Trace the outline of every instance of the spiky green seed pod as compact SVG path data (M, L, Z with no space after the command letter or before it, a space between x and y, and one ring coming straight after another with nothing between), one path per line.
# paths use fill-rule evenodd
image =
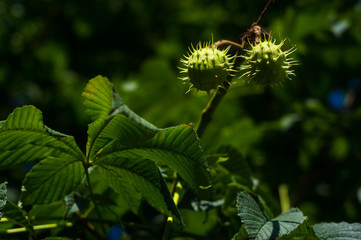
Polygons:
M284 41L277 45L275 42L270 39L262 41L258 44L251 46L251 49L247 50L245 55L243 57L245 60L243 64L241 65L240 70L242 74L240 78L246 83L250 85L264 85L262 86L280 84L286 79L290 79L290 75L295 75L290 68L297 63L291 58L287 57L296 50L293 48L287 51L284 51L280 48L284 45Z
M180 59L184 66L185 67L180 68L182 73L186 76L181 79L190 84L189 92L193 88L200 90L209 92L214 89L216 89L220 86L223 86L223 82L228 81L228 76L230 76L232 71L232 61L233 57L227 55L229 48L222 50L217 49L213 44L203 44L199 43L196 48L192 47L189 51L188 56L185 56L185 59Z

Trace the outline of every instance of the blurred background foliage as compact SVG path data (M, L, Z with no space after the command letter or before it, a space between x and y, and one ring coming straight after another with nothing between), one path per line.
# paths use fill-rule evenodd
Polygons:
M100 74L109 78L128 105L141 116L160 127L165 127L198 121L200 113L210 98L205 94L185 93L188 87L179 80L179 61L187 51L188 47L202 41L227 39L239 42L239 35L248 29L258 17L267 1L213 0L185 0L179 1L157 0L40 0L34 1L0 0L0 119L5 119L14 108L26 104L33 104L43 111L45 123L51 128L74 136L80 146L85 146L87 125L90 121L84 112L81 94L88 80ZM278 185L287 183L292 206L299 207L312 222L329 221L361 222L361 127L360 87L361 83L361 0L303 0L287 1L277 0L264 19L262 26L272 32L273 37L279 42L286 37L285 49L296 46L298 50L293 55L301 64L295 68L296 76L293 80L284 82L283 87L260 89L247 87L238 82L233 85L218 109L202 140L206 153L222 145L231 145L241 152L249 162L254 173L261 182L267 185L274 198L278 199ZM18 170L0 173L9 183L9 194L16 198L18 186L26 170L26 166L21 174ZM191 213L185 212L185 218L195 219L192 228L196 231L207 227L197 228L194 224L201 225L202 212L190 217ZM212 209L209 217L214 225L216 215Z

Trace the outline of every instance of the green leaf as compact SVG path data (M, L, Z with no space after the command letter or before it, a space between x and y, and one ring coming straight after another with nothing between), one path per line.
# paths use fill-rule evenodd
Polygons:
M251 239L255 239L257 236L260 230L269 220L265 213L262 210L255 200L246 192L243 192L238 196L237 201L238 215L239 215L243 223L244 223L248 233L250 234Z
M140 117L126 106L122 99L119 95L113 88L113 84L105 77L99 75L89 81L83 93L84 101L84 105L86 108L86 112L93 121L96 121L100 119L105 119L109 117L120 113L153 130L158 128Z
M139 208L141 204L142 198L142 193L141 191L143 186L138 186L141 181L131 182L135 180L133 179L127 178L127 173L122 174L121 170L113 170L112 167L108 168L104 167L99 167L100 173L104 180L103 181L107 182L115 192L119 193L123 196L127 203L131 211L136 214L139 214ZM131 169L128 174L132 174ZM137 177L136 173L134 176ZM158 209L157 207L154 208ZM126 172L126 170L123 171Z
M153 160L156 164L168 166L174 170L186 181L196 194L203 196L208 196L211 178L200 144L200 143L192 126L182 125L165 129L162 129L155 133L151 130L146 131L143 126L122 115L115 115L99 136L96 145L99 141L104 145L107 143L96 155L93 160L95 164L101 159L130 159L145 158Z
M300 210L293 208L286 212L271 220L267 217L263 211L254 199L246 192L242 192L238 197L237 202L237 206L239 215L242 221L245 225L245 227L250 236L250 239L263 240L267 240L272 238L281 237L288 234L292 232L303 223L306 219Z
M60 133L50 129L43 124L42 115L41 111L32 106L24 106L20 108L16 108L12 114L10 114L6 120L0 122L0 168L7 168L29 162L41 160L49 156L58 157L64 157L76 159L79 161L83 161L83 154L76 144L76 143L73 137Z
M282 239L297 239L302 240L300 239L311 240L320 240L320 239L315 233L313 229L310 225L308 219L301 224L293 231L289 234L283 236Z
M242 179L242 183L246 185L247 187L252 188L253 184L251 180L252 173L248 164L244 158L238 150L231 146L221 146L216 152L226 154L227 160L218 163L226 169L227 169L229 173L237 176Z
M361 239L361 224L359 223L353 223L341 222L339 223L323 223L317 224L313 226L315 232L321 239L326 240L345 240L343 239L352 240L357 240Z
M164 213L180 218L177 210L157 166L167 165L178 173L198 195L210 192L204 189L210 187L210 176L200 143L192 126L183 125L178 127L159 129L146 121L133 112L125 105L120 97L112 88L112 84L105 78L98 76L90 81L83 95L85 99L84 103L88 113L94 122L89 125L86 156L89 162L99 166L102 170L107 182L119 193L123 194L133 212L137 211L142 198L155 208ZM98 100L102 104L96 104Z
M7 183L5 182L0 184L0 220L3 216L3 208L5 205L7 201L7 190L6 185Z
M65 217L68 217L73 214L80 211L85 209L88 208L89 204L89 199L77 192L73 192L63 198L65 202L66 208L66 212Z
M101 131L98 135L94 140L92 146L90 150L89 155L90 160L95 161L99 154L106 151L112 151L115 149L122 149L126 147L132 148L135 146L140 145L153 137L156 133L156 131L151 130L136 122L130 119L123 115L120 114L115 116L105 123L98 121L93 123L93 125L104 124ZM93 132L93 127L88 130Z
M89 81L83 93L84 100L84 104L86 111L90 117L94 122L89 125L88 132L88 138L86 148L86 155L88 158L92 158L93 154L99 150L103 146L95 143L99 134L110 120L111 117L117 114L122 114L133 120L143 126L144 126L144 131L153 131L157 130L157 128L137 115L126 106L121 98L118 94L113 88L113 84L106 78L101 76L97 76ZM106 144L107 142L103 143Z
M112 91L113 89L113 84L108 81L108 79L99 75L89 81L85 88L83 94L84 100L84 104L86 108L86 112L93 121L95 121L99 119L103 119L107 118L110 113L112 109L113 95Z
M131 203L131 209L138 208L142 197L152 206L161 212L179 219L180 221L180 216L177 208L174 203L164 180L157 166L150 160L140 158L136 159L116 158L104 158L96 162L97 166L102 170L104 178L116 192L123 193L128 203Z
M153 160L156 164L168 166L179 173L179 174L197 194L202 195L210 194L208 190L203 190L210 187L210 175L207 164L202 151L199 140L192 126L183 125L164 129L159 129L146 121L133 112L125 105L120 97L112 88L112 84L105 78L98 76L90 81L84 93L85 100L84 103L86 108L92 119L96 121L89 125L88 134L87 151L86 155L90 162L96 162L103 157L107 159L116 158L125 158L130 159L147 158ZM99 100L103 104L95 104ZM109 116L105 119L106 113Z
M33 167L24 180L23 184L24 190L21 195L21 198L24 204L43 204L52 202L61 199L66 195L73 191L81 182L84 176L84 169L81 162L76 159L71 158L47 157Z
M31 209L28 213L29 220L30 218L35 226L36 223L36 225L49 224L49 219L52 223L56 223L61 225L64 224L64 219L66 215L66 208L65 201L61 200L47 204L37 205L33 205Z
M113 91L113 107L111 116L112 115L113 116L117 114L122 114L133 120L138 123L151 130L158 130L158 128L144 119L142 118L134 112L125 104L124 103L122 99L116 91Z
M249 239L249 235L243 224L238 233L235 234L231 240L244 240Z
M33 227L31 223L27 217L27 213L18 206L10 201L7 201L5 208L5 214L4 214L7 218L12 220L24 227L29 231L33 231Z

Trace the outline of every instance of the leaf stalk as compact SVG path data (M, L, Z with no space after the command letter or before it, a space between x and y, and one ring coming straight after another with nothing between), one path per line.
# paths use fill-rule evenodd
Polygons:
M106 236L106 231L102 217L97 203L95 200L93 190L91 185L90 178L88 170L89 168L84 165L86 178L87 183L89 188L91 200L92 200L95 208L95 210L101 222L100 226L101 226L104 236Z

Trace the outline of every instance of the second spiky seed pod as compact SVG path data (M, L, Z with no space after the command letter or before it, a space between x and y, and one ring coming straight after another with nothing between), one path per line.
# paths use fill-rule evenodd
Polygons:
M223 86L223 81L228 81L227 77L231 74L232 68L232 57L228 56L227 53L229 49L221 50L218 49L213 45L206 44L202 46L199 42L196 48L192 48L188 56L181 60L184 66L181 72L187 75L181 79L190 83L190 89L194 87L195 89L210 92L210 90L216 89L220 86Z
M272 85L280 83L286 79L290 79L290 75L294 75L293 70L289 69L296 63L293 59L288 57L296 49L292 48L288 51L284 51L280 48L284 45L284 41L277 45L275 42L270 39L265 39L267 40L262 40L259 44L251 45L251 49L247 50L247 53L243 57L245 60L243 64L240 69L243 73L241 77L247 84L252 85Z

